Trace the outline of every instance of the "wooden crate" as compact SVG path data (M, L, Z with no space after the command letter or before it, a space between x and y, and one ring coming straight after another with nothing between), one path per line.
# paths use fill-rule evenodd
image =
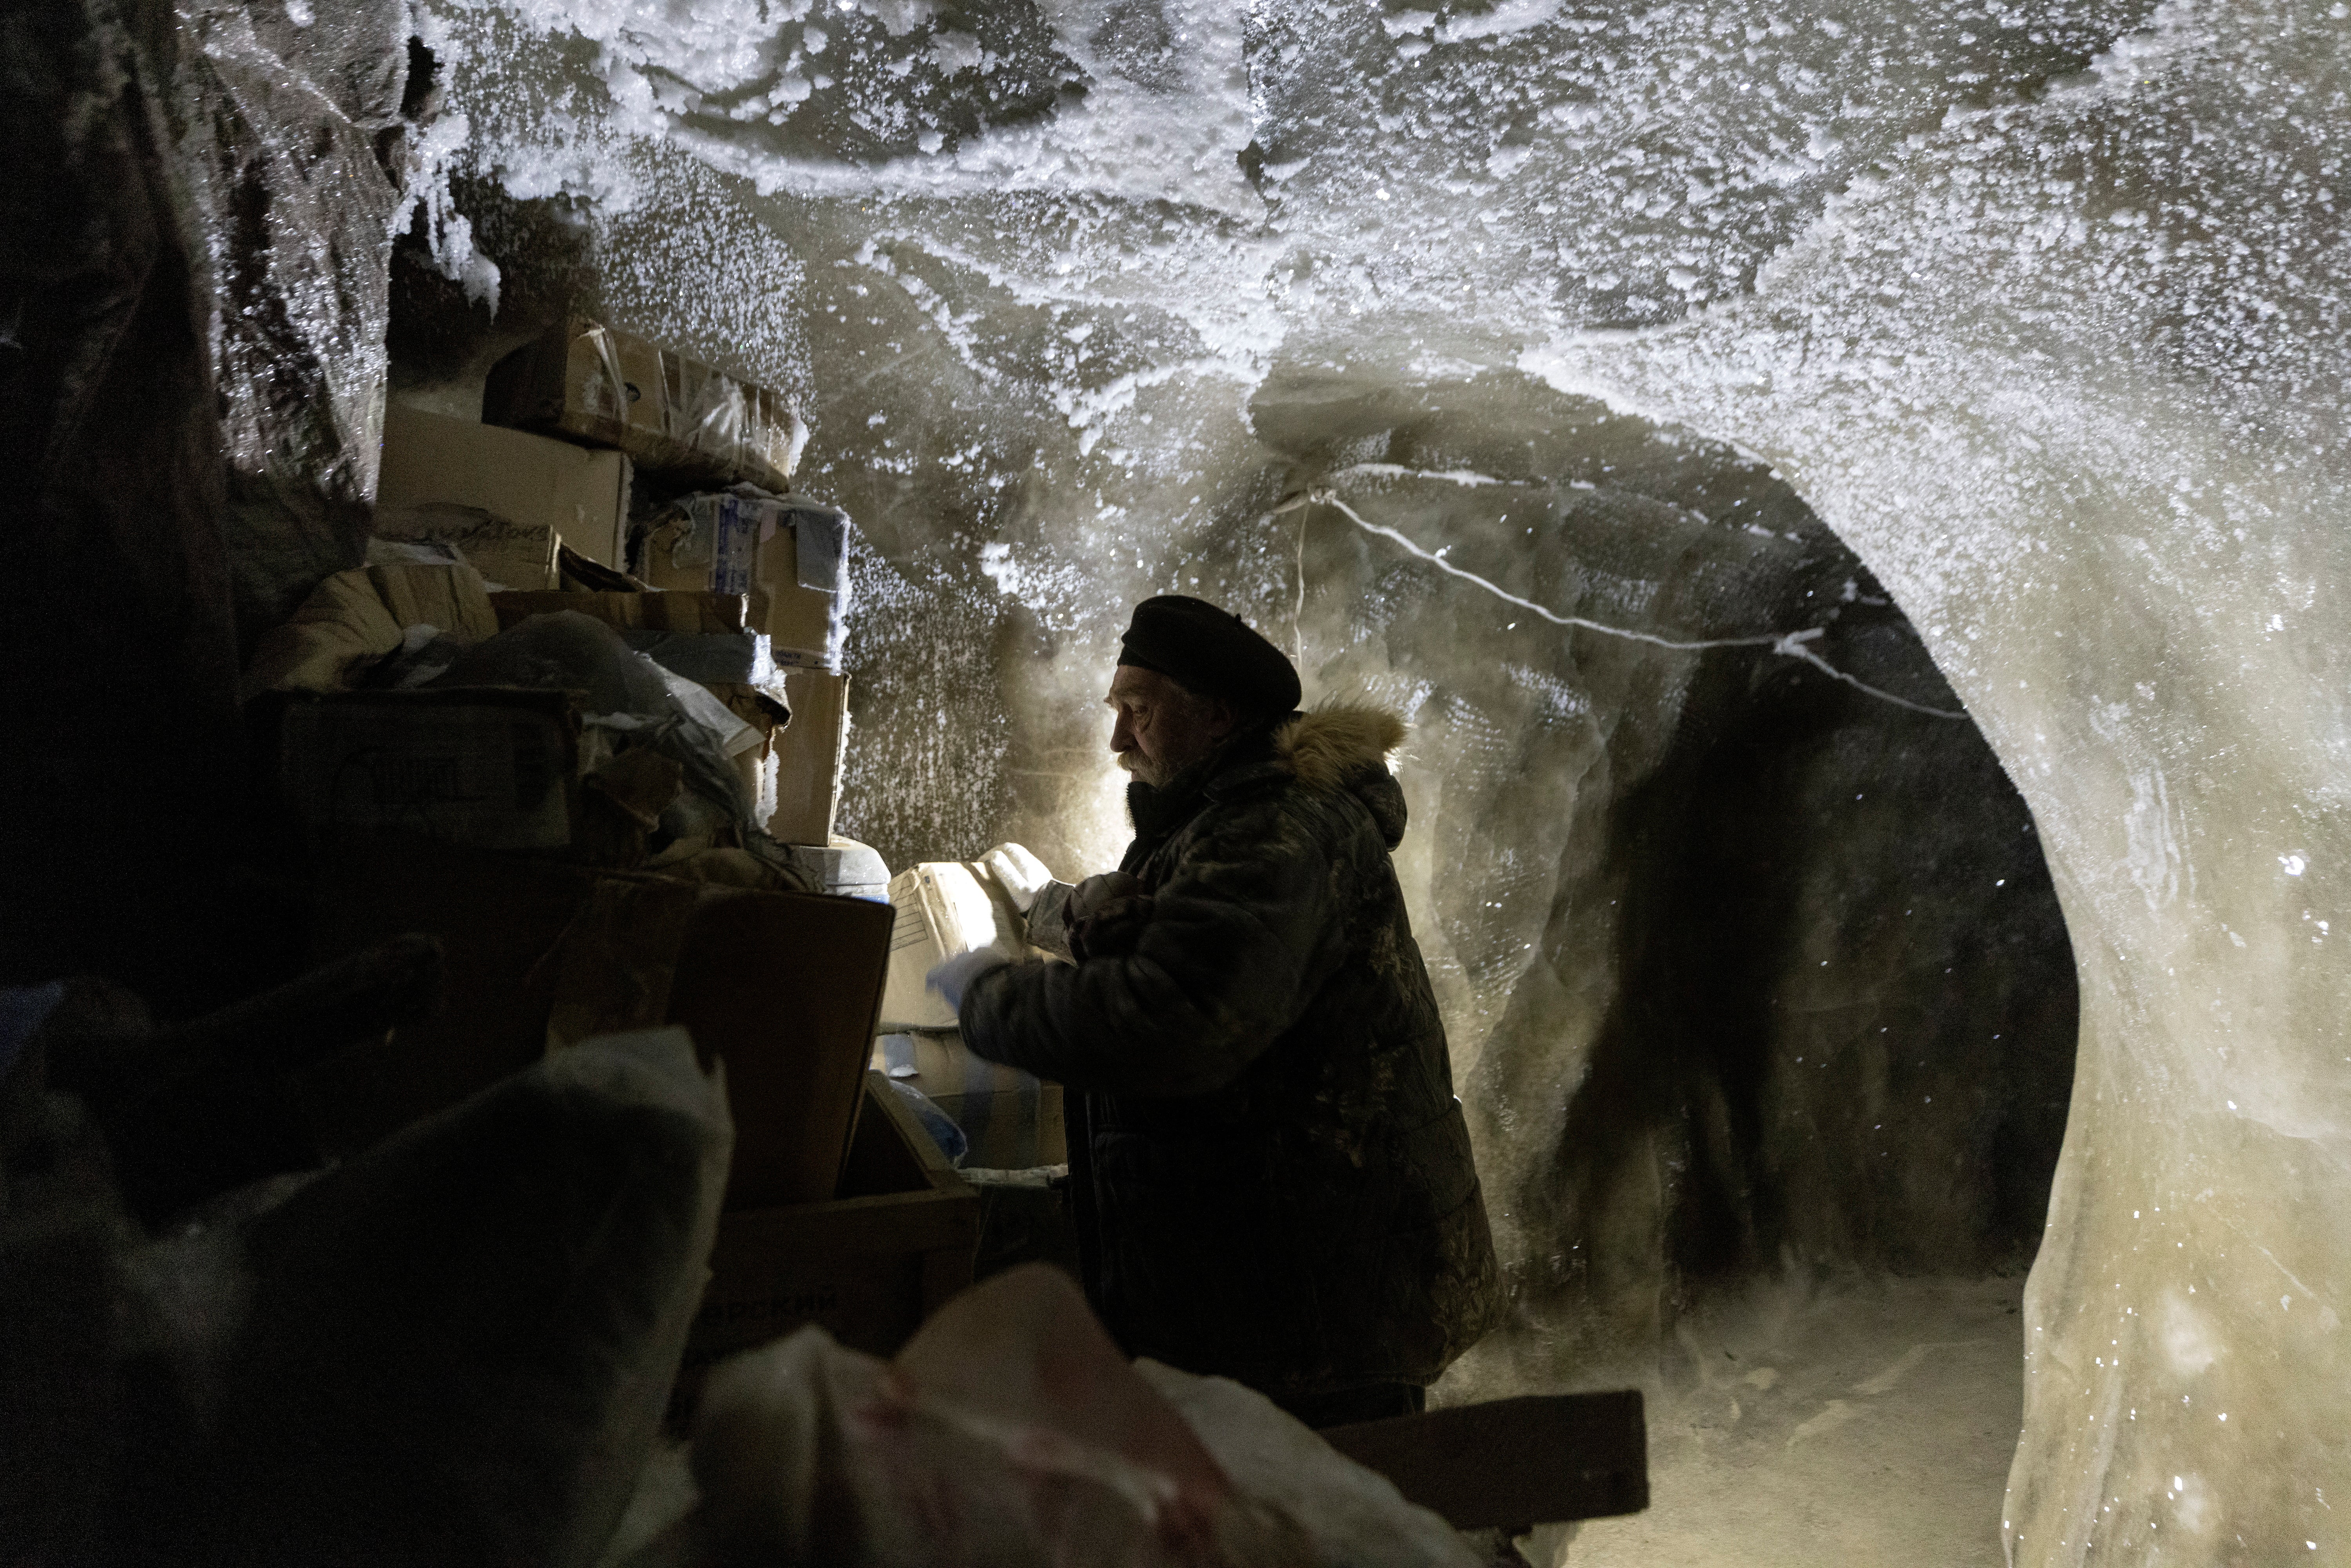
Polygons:
M932 1311L972 1282L981 1198L953 1169L904 1102L877 1073L870 1073L839 1197L830 1201L730 1212L722 1216L710 1266L713 1274L689 1339L684 1365L691 1371L815 1322L826 1328L843 1344L879 1355L894 1354Z

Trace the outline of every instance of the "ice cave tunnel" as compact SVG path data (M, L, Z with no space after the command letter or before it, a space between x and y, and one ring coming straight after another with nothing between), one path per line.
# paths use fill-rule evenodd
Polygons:
M2332 888L2346 884L2346 446L2351 7L2326 0L607 0L30 1L5 19L6 423L38 480L14 507L8 980L109 971L185 1013L219 1002L289 917L235 859L252 817L235 684L257 638L365 552L387 407L479 421L490 367L571 312L613 322L793 398L799 491L849 513L851 724L839 827L897 868L1019 841L1064 877L1113 864L1126 833L1098 701L1128 604L1178 591L1235 608L1297 659L1310 696L1377 700L1411 725L1398 768L1415 823L1396 862L1436 985L1511 1293L1510 1321L1449 1373L1438 1401L1635 1383L1649 1393L1655 1506L1541 1545L1575 1564L2351 1562L2326 1494L2351 1495L2342 1296L2351 1265L2351 1078Z

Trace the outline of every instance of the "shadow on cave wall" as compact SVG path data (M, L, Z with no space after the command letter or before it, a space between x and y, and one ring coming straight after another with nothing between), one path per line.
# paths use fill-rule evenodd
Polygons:
M1800 665L1737 651L1709 654L1692 684L1663 762L1613 806L1611 850L1623 901L1614 999L1569 1098L1555 1150L1510 1197L1526 1223L1563 1241L1520 1265L1519 1310L1545 1321L1578 1322L1589 1351L1643 1342L1709 1288L1786 1268L1966 1276L2022 1270L2037 1247L2070 1093L2077 1008L2071 947L2029 813L1975 726L1907 711ZM1871 591L1844 608L1836 640L1838 662L1896 690L1948 693L1899 610Z

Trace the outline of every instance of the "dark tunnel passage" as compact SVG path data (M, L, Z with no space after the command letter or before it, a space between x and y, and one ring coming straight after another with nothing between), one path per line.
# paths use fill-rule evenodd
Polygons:
M1302 665L1321 693L1364 692L1409 708L1414 740L1401 770L1423 845L1427 916L1415 924L1438 984L1511 1290L1514 1322L1489 1352L1497 1377L1588 1379L1600 1368L1646 1365L1683 1314L1762 1279L2020 1279L2037 1249L2070 1099L2078 1007L2072 949L2030 811L1903 612L1858 558L1766 464L1700 438L1499 381L1399 393L1307 375L1258 395L1257 432L1335 495L1300 537ZM1792 632L1817 663L1770 645Z
M1788 1266L1850 1266L1900 1274L2021 1272L2037 1246L2070 1093L2076 1014L2073 954L2028 811L1974 726L1904 710L1801 665L1716 653L1694 683L1665 761L1619 804L1614 844L1625 888L1615 999L1571 1099L1556 1152L1536 1184L1582 1264L1524 1281L1531 1292L1583 1288L1603 1301L1653 1282L1624 1277L1625 1243L1609 1228L1647 1207L1625 1189L1646 1190L1670 1292ZM1841 641L1905 672L1886 683L1911 691L1940 687L1899 610L1868 594L1846 611Z

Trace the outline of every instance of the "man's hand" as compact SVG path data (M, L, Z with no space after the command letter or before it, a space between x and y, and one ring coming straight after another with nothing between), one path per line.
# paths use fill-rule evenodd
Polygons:
M981 948L949 958L931 969L926 976L926 986L943 998L950 1009L959 1011L962 1000L973 982L983 974L1010 961L991 949Z

